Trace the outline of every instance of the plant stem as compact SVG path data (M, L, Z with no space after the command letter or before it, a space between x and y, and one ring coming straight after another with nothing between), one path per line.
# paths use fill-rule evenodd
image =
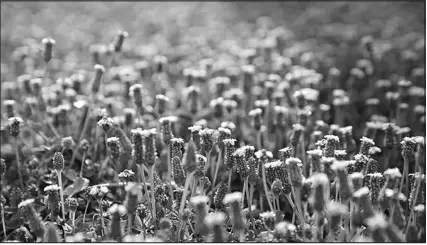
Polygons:
M231 183L232 169L229 170L228 183L228 193L231 193Z
M99 199L98 201L100 212L101 219L102 231L102 236L104 236L105 232L104 233L105 229L104 231L105 228L105 224L103 214L102 199Z
M253 198L254 188L253 184L249 184L250 186L249 197L248 197L249 213L250 217L253 230L255 232L256 229L255 228L254 220L252 212L252 202Z
M153 215L154 226L156 223L156 208L155 204L154 187L154 164L150 169L150 182L151 188L150 186L151 192L151 203Z
M1 211L2 225L3 229L4 237L7 237L7 232L5 222L4 207L3 203L0 203Z
M222 160L222 151L219 147L218 155L218 159L216 164L214 168L215 169L214 174L214 176L212 186L215 186L217 178L217 177L219 170L219 166ZM208 154L208 158L206 159L210 160L211 150Z
M191 172L187 177L185 182L184 189L180 204L179 215L180 216L179 223L178 228L179 226L178 235L178 239L180 239L181 230L182 218L184 213L184 209L186 197L188 194L188 187L191 180L194 172Z
M261 150L262 148L262 133L260 129L257 133L257 144L258 150Z
M128 213L128 235L131 235L132 233L132 228L131 230L132 226L132 213Z
M73 235L75 232L75 211L70 211L70 215L72 219L72 221Z
M83 172L85 164L86 156L86 152L87 151L83 152L81 164L80 174L79 175L81 179L83 176Z
M270 207L270 210L273 211L274 211L271 201L268 194L268 189L266 181L266 174L265 170L264 163L261 164L262 172L262 177L264 189L266 198Z
M90 202L88 200L87 202L84 213L82 223L83 221L83 225L85 223L85 219L88 207L89 207Z
M15 137L15 152L17 164L17 169L19 180L22 190L24 189L24 185L22 177L21 169L21 165L19 156L18 147L18 139L19 138Z
M57 169L58 182L60 189L61 206L62 210L62 215L63 221L65 221L65 217L64 198L63 188L62 179L62 171L58 171Z

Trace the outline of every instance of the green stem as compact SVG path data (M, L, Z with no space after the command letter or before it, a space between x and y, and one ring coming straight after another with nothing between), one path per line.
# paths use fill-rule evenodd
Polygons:
M7 237L7 232L5 222L4 208L3 203L0 203L1 207L1 211L2 225L3 229L4 237Z
M84 152L83 153L81 164L80 174L79 175L81 179L83 176L83 172L85 164L86 156L86 151Z
M255 232L256 228L255 230L254 218L252 212L252 202L253 198L254 188L253 184L250 184L250 188L248 200L249 208L249 213L250 217L253 230Z
M264 163L261 164L262 172L262 177L264 189L266 198L270 207L270 210L273 211L274 211L274 209L272 205L271 201L268 194L268 189L266 181L266 174L265 170Z
M156 222L156 208L155 204L154 187L154 164L150 169L150 182L151 188L150 186L151 192L151 203L153 215L153 221L155 226Z
M58 170L60 171L57 170L58 182L60 189L61 206L62 210L62 215L63 221L65 221L65 217L64 198L63 188L62 179L62 171Z
M15 152L17 164L17 169L19 180L21 187L22 190L24 190L24 185L22 177L21 169L21 165L19 156L18 147L18 139L19 138L15 137Z
M232 192L231 191L231 183L232 169L229 170L228 183L228 193Z
M85 221L87 210L89 206L90 202L88 200L87 202L84 213L82 222L83 222L84 225Z
M104 236L105 232L105 224L103 214L102 199L99 199L98 201L100 212L101 220L102 232L102 236Z
M212 185L213 186L215 186L217 178L217 177L219 170L219 166L222 160L222 151L219 147L218 158L217 162L214 168L215 169L213 182ZM211 151L209 151L208 156L210 156L206 159L210 160Z
M179 212L180 220L179 218L179 223L178 228L179 226L178 235L178 239L180 239L181 230L182 218L184 213L184 209L186 197L188 194L188 188L190 181L191 180L193 176L193 172L192 171L187 177L185 182L183 194L181 200Z

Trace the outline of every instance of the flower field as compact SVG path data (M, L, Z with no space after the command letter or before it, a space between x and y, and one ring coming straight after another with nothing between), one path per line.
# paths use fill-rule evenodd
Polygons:
M1 2L1 218L0 241L5 242L426 242L425 65L425 3L337 2L300 3L188 2L88 2L70 3L40 2Z

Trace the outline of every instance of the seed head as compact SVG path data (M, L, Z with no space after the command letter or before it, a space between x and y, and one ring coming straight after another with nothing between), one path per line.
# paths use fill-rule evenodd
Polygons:
M293 134L292 132L291 138L290 140L293 147L296 147L298 144L300 140L302 132L306 129L302 125L298 123L292 125L293 129Z
M171 163L172 161L172 173L174 181L179 185L183 185L185 181L186 176L182 165L180 160L179 157L173 157Z
M207 160L207 158L200 154L196 154L196 160L197 166L194 175L197 178L202 178L204 175L205 167Z
M184 144L184 140L181 138L174 138L170 139L171 154L171 158L176 157L180 158L178 159L181 160L182 160L183 155L182 151Z
M116 137L109 137L111 138L107 138L107 146L110 148L111 152L111 157L114 159L119 159L120 155L120 139Z
M201 147L201 143L200 134L199 134L202 129L202 127L198 125L194 125L194 126L187 128L190 130L191 134L191 139L194 143L196 145L196 149L198 153L200 153L202 149Z
M196 147L194 143L195 142L190 141L186 144L185 151L183 158L183 167L186 173L191 173L197 170L198 166L197 160Z
M135 174L132 170L126 169L124 170L118 174L118 178L122 181L127 182L131 182L135 180Z
M302 179L303 175L302 170L302 164L301 160L297 158L291 157L292 158L288 158L285 163L289 172L290 183L291 183L294 188L301 188L302 186Z
M243 148L239 148L233 153L232 157L234 160L235 164L237 167L238 172L242 178L247 178L249 175L249 167L245 158L245 151Z
M233 158L233 154L235 150L234 143L235 145L236 140L234 139L225 139L224 141L223 139L224 147L224 163L230 171L231 168L232 170L234 160Z
M54 169L58 171L62 171L64 168L64 158L62 153L60 152L55 152L53 157L52 160Z
M48 38L44 38L42 41L42 43L44 46L44 51L43 56L45 63L47 63L51 60L52 56L53 45L54 46L56 42L54 39L53 39L49 37Z
M334 157L335 155L335 151L337 147L339 142L339 138L337 136L333 135L326 135L324 137L326 141L325 147L324 150L324 156L327 157Z
M329 189L329 180L326 174L322 173L316 173L310 177L312 180L312 187L314 191L310 199L310 201L312 204L315 210L320 213L324 210L327 200L328 202L330 190Z
M248 114L251 118L251 124L253 128L257 131L260 131L263 123L262 114L262 110L259 108L258 108L251 110Z
M66 200L66 205L70 211L74 212L76 211L78 206L78 202L76 198L70 197L69 196Z
M99 93L98 92L99 90L101 85L101 81L102 77L105 72L105 70L104 66L97 64L94 66L95 72L95 74L92 82L92 86L91 90L93 94Z
M19 135L20 131L20 124L24 122L23 121L20 117L12 117L8 119L9 127L9 132L13 137L17 137Z
M108 117L103 117L102 119L98 121L97 125L105 131L103 132L107 132L110 131L113 126L114 126L114 122L112 118Z
M212 129L206 128L199 131L199 134L201 138L201 145L202 149L206 152L210 152L212 149L214 144L214 140L213 138L214 130Z
M156 98L157 112L160 116L161 115L165 112L167 104L170 100L167 96L161 94L157 94L155 98Z
M114 44L114 51L116 52L120 52L122 48L123 44L123 43L125 39L129 35L128 32L124 31L119 31Z
M227 184L224 183L219 186L214 195L213 201L213 205L214 203L216 209L223 209L223 200L225 196L227 193L227 188L228 190Z
M171 139L174 138L172 130L172 126L171 123L177 119L173 117L163 117L159 119L160 124L162 141L167 145L171 143Z
M414 137L410 138L409 137L405 137L401 143L402 147L402 156L406 159L413 159L413 158L415 154L415 149L417 145L416 141L415 141Z
M369 149L376 144L374 142L372 139L366 137L362 137L361 140L360 153L364 155L368 155L369 153Z
M292 157L292 152L293 152L291 147L286 147L284 148L279 150L280 159L284 164L286 160L287 159L289 158Z

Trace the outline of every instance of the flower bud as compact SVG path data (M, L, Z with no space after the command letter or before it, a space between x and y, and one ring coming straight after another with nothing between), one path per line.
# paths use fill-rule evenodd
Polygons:
M285 163L289 172L290 182L294 188L301 188L302 186L302 179L303 175L302 170L302 163L300 159L291 157L292 158L288 158Z
M190 131L191 135L191 139L194 143L196 147L197 152L200 153L202 149L201 144L200 134L199 134L203 127L196 125L193 126L188 128Z
M339 138L337 136L331 135L327 135L323 137L326 139L326 143L324 151L324 156L327 157L334 157L335 155L335 151L339 142Z
M44 38L42 41L43 46L44 44L44 48L43 57L45 62L47 63L51 60L52 56L53 45L54 46L56 42L54 39L53 39L49 37L48 38Z
M369 153L369 149L376 144L374 142L372 139L366 137L362 137L361 141L360 152L360 153L364 155L368 155Z
M135 173L131 170L126 169L124 170L118 174L119 181L120 180L126 182L131 182L135 180Z
M158 115L163 115L164 111L165 112L167 104L170 100L167 96L160 94L158 95L156 95L156 103L157 111Z
M9 132L13 137L17 137L19 135L20 131L20 124L24 122L23 121L20 117L12 117L8 119L9 127Z
M92 82L92 86L91 90L93 94L99 93L98 92L99 90L101 85L101 81L102 77L105 72L105 68L101 65L98 64L94 66L95 72L95 74Z
M225 196L227 193L227 188L228 190L227 184L223 183L224 184L221 184L215 192L213 199L213 204L214 204L216 209L223 209L223 200Z
M164 144L171 144L171 139L175 137L173 135L171 123L176 119L172 117L163 117L159 119L161 131L161 137Z
M182 165L180 160L179 157L173 157L171 161L172 163L172 176L176 184L177 183L179 185L183 185L185 181L186 176Z
M60 152L55 152L53 157L52 160L53 164L53 168L58 171L62 171L64 168L64 158L62 153Z
M119 31L119 32L116 38L114 45L114 51L116 52L120 52L122 48L123 43L126 37L128 37L129 34L125 31Z
M214 143L213 137L214 131L213 129L206 128L199 131L199 134L201 138L201 146L204 152L205 151L207 153L211 151L213 147Z

